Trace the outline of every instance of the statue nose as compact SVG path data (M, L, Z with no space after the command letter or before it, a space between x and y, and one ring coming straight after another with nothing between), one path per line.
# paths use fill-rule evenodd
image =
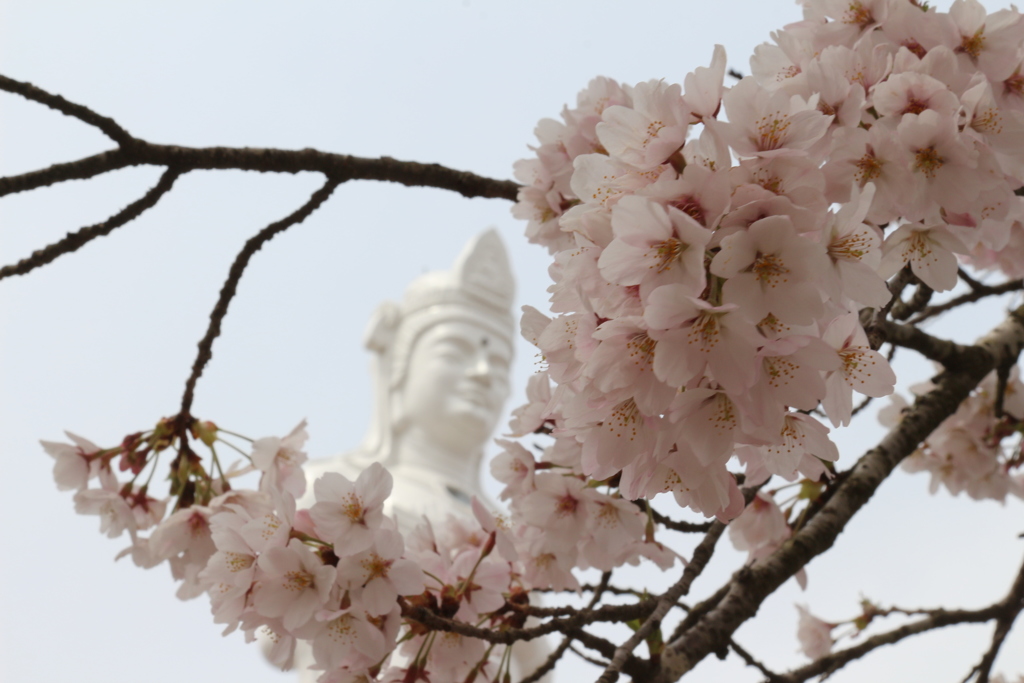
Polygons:
M472 361L469 370L469 375L478 381L489 383L491 379L491 365L486 355L481 354Z

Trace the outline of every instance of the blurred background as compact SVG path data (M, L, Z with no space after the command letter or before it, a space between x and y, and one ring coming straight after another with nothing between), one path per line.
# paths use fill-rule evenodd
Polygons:
M496 178L511 178L513 161L528 155L538 119L556 116L596 74L632 83L656 77L678 83L723 43L732 68L748 74L747 58L770 31L800 18L799 6L780 1L484 2L477 0L244 2L188 0L169 2L0 0L0 72L87 105L149 141L174 144L301 148L438 163ZM220 171L189 173L145 216L36 272L0 284L0 680L27 682L288 681L237 634L222 639L204 598L180 603L166 566L148 571L112 559L128 542L98 535L98 519L74 514L71 493L57 491L38 439L63 440L64 428L107 446L176 412L186 377L227 269L243 242L262 227L294 211L321 183L320 177ZM361 333L374 307L426 270L448 268L467 239L489 225L498 228L511 252L520 302L546 310L547 252L527 244L506 200L465 199L449 192L353 181L306 221L276 238L251 260L197 392L194 414L251 437L285 434L303 418L309 419L310 457L326 457L357 446L368 423L371 388ZM790 580L735 637L770 667L783 671L806 662L797 651L795 601L831 622L856 617L860 598L909 607L979 607L1004 595L1024 554L1024 505L927 494L927 478L897 472L841 536L832 552L811 562L806 592ZM102 221L142 195L158 179L161 169L135 168L3 198L0 202L0 264L12 263L80 227ZM113 146L99 131L13 95L0 92L0 175L16 174L103 151ZM874 653L833 676L833 681L960 681L988 648L991 626L962 626L927 634ZM969 342L1000 320L1006 301L993 301L930 331ZM883 434L870 409L853 428L835 435L844 469ZM714 591L743 560L726 539L690 597L695 602ZM687 679L695 681L759 681L761 676L730 654L726 661L707 660ZM527 378L538 366L534 350L523 341L517 351L510 408L521 399ZM1024 626L1018 625L1003 648L996 670L1024 673ZM678 576L642 565L617 581L660 591ZM558 671L558 681L596 679L598 670L570 654ZM897 366L902 386L927 378L932 369L906 352ZM699 539L667 536L686 555Z

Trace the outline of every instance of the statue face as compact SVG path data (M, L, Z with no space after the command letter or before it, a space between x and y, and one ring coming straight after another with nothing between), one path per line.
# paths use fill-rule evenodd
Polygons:
M512 351L508 341L483 327L468 321L450 321L437 324L423 332L413 347L401 398L403 416L410 426L416 426L440 446L458 451L479 448L491 436L509 392L508 377Z

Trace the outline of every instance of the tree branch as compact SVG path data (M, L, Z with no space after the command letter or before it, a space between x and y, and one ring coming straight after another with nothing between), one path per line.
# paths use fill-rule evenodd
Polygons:
M968 681L975 672L979 675L975 683L989 683L992 668L999 651L1017 618L1024 609L1024 565L1022 565L1013 585L1007 596L998 605L1000 613L995 616L996 624L991 644L979 663L968 676Z
M89 125L96 127L121 147L130 147L136 140L122 127L112 119L98 114L85 106L71 102L59 95L49 93L27 82L22 82L0 75L0 90L17 94L31 101L35 101L64 114L78 119Z
M755 668L765 675L767 683L784 683L784 679L774 672L769 669L733 640L730 640L729 646L747 665Z
M135 165L124 149L116 149L80 159L76 161L55 164L43 169L19 175L0 178L0 197L56 184L64 181L85 179L130 166Z
M895 323L887 320L882 320L877 323L890 344L914 350L926 357L948 367L953 366L961 362L965 354L970 353L971 347L966 347L953 342L932 336L912 325Z
M642 499L634 501L645 513L649 513L654 521L667 529L679 532L688 533L705 533L711 528L712 522L707 522L695 523L677 520L674 520L656 511L647 500Z
M933 306L928 306L910 320L910 324L916 324L947 311L968 303L974 302L990 296L994 296L1024 289L1024 280L1017 279L993 286L989 286L980 284L970 292L954 298L944 303Z
M947 370L935 379L935 389L917 399L898 426L889 432L879 445L864 455L836 491L814 516L773 554L736 573L726 586L726 595L700 620L701 628L690 628L670 643L662 654L662 667L657 682L676 681L709 654L723 649L739 626L754 615L765 598L812 559L832 546L840 532L903 458L910 454L970 393L987 373L1008 359L1017 357L1024 345L1024 307L1020 307L973 347L965 347L956 368Z
M206 333L198 344L198 353L187 381L180 408L180 415L189 415L192 405L195 385L212 355L212 344L220 333L222 321L226 314L231 300L235 295L238 284L251 257L268 241L279 233L304 220L326 201L342 181L336 178L329 177L326 183L310 197L304 205L288 216L267 226L247 241L230 268L228 278L223 285L217 302L210 315L210 320ZM187 426L187 420L183 420L182 424Z
M433 187L453 191L467 197L500 198L515 201L520 186L512 181L493 179L439 165L397 160L390 157L373 159L323 152L313 149L293 150L219 147L197 148L169 145L158 145L137 139L132 147L115 150L20 175L0 178L0 196L38 188L73 179L84 179L129 166L155 165L178 168L182 173L194 170L226 169L281 173L315 172L344 180L372 180L393 182L409 186Z
M292 150L217 147L203 148L153 144L131 136L113 120L27 83L0 76L0 88L48 106L99 128L119 145L119 149L20 175L0 178L0 196L46 186L73 179L83 179L128 166L153 165L179 168L180 173L203 169L229 169L284 173L315 172L343 180L374 180L394 182L409 186L426 186L453 191L468 197L502 198L515 201L520 185L511 181L497 180L435 164L399 161L389 157L373 159L321 152L314 149Z
M62 239L32 253L32 255L14 264L0 268L0 279L17 275L23 275L56 259L62 255L76 251L92 240L109 234L114 230L133 220L155 205L163 195L169 191L180 174L177 169L169 168L161 177L157 184L142 197L103 222L69 233Z
M614 683L628 658L632 655L634 649L646 638L683 596L687 594L693 581L700 575L713 555L715 547L726 527L724 523L716 520L695 550L691 561L685 568L679 580L660 597L654 610L626 642L617 648L609 665L598 679L596 683Z
M557 663L571 645L573 640L572 635L566 635L560 644L534 672L520 681L520 683L535 683L555 667ZM593 609L600 600L609 583L611 575L611 571L607 571L602 574L601 579L588 604L586 609Z
M993 619L997 619L997 627L992 646L978 666L968 676L968 680L977 672L983 672L976 683L986 683L996 652L1014 620L1024 606L1024 564L1021 569L1010 591L1002 600L987 607L975 610L928 610L926 617L884 633L873 636L854 646L824 656L807 665L776 677L774 683L798 683L819 675L830 675L850 662L860 658L878 647L895 643L907 637L946 626L970 623L982 623ZM1000 630L1000 624L1006 624L1005 631Z

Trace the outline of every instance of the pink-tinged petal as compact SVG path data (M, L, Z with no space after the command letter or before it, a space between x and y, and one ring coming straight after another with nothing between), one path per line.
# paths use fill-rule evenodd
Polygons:
M275 577L283 576L289 572L294 572L302 569L301 563L295 552L290 547L276 547L268 550L259 557L259 566L262 570Z
M253 444L253 449L251 455L251 459L254 466L259 470L265 472L270 469L273 464L278 451L281 447L281 439L278 437L265 437L256 440Z
M101 450L100 447L89 440L75 434L69 431L65 431L66 436L84 453L89 454L95 453Z
M280 547L288 543L290 529L282 520L272 513L266 513L246 523L238 533L252 549L261 552L271 547Z
M374 542L374 533L367 527L360 525L351 525L348 529L337 534L334 538L334 551L340 557L342 557L355 554L371 548Z
M893 392L896 379L894 372L885 357L878 352L868 349L852 348L840 352L844 365L843 372L847 381L854 390L867 396L878 397L887 396Z
M312 619L315 612L322 604L316 591L304 590L290 602L283 615L283 624L286 629L293 630L298 628L304 625Z
M375 537L375 545L378 555L383 558L389 559L398 558L404 553L405 547L402 535L398 532L384 529L379 531Z
M390 495L393 487L393 477L380 463L374 462L358 476L355 486L359 492L365 508L371 508L383 504L384 500Z
M366 612L374 616L378 616L386 613L391 610L394 605L398 595L393 585L384 578L378 578L370 581L365 585L360 597L362 605Z
M422 592L425 586L423 570L416 563L409 560L396 560L389 570L388 576L399 595L416 595Z
M483 529L488 532L494 531L496 527L494 516L489 512L479 500L477 496L473 496L471 500L471 508L476 519Z
M89 476L89 463L79 455L59 456L54 463L53 476L59 490L79 490L87 487Z

